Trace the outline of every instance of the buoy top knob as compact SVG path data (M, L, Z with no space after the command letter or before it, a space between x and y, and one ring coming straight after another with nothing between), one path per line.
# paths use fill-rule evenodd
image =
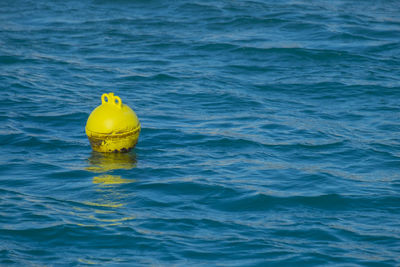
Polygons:
M112 104L119 108L120 110L122 107L122 102L119 96L114 96L114 93L110 92L112 93L107 94L105 93L101 96L102 104Z

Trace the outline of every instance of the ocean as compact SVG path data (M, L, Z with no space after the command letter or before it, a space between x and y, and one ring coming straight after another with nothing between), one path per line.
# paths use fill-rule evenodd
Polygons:
M400 5L399 1L303 0L265 1L258 0L228 1L95 0L65 1L2 0L0 7L0 266L400 266ZM101 95L112 91L136 112L142 127L138 144L131 152L105 154L93 152L85 133L86 122L92 110L101 104Z

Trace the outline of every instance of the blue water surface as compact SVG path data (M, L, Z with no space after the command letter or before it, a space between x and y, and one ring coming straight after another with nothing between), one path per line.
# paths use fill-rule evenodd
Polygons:
M400 266L400 1L301 0L295 1L244 1L79 0L64 1L2 0L0 7L0 265L7 266L214 266ZM143 127L137 148L127 154L103 154L92 152L84 130L89 113L101 103L100 95L112 91L136 111Z

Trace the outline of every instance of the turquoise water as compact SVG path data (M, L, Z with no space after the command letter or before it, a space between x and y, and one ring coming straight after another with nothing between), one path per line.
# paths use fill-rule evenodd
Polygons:
M400 8L399 1L159 1L98 0L64 1L6 1L0 3L0 266L82 266L94 264L109 266L310 266L395 266L400 264ZM112 91L135 110L142 124L142 131L138 145L131 153L104 155L92 152L84 130L89 113L101 103L100 94Z

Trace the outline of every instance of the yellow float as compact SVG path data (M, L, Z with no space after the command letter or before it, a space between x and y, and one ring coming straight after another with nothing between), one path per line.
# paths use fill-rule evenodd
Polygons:
M120 97L114 95L114 93L110 93L101 95L102 104L92 111L87 121L85 129L92 148L94 151L101 152L128 152L137 144L141 128L139 120L135 112L128 106L122 103Z

